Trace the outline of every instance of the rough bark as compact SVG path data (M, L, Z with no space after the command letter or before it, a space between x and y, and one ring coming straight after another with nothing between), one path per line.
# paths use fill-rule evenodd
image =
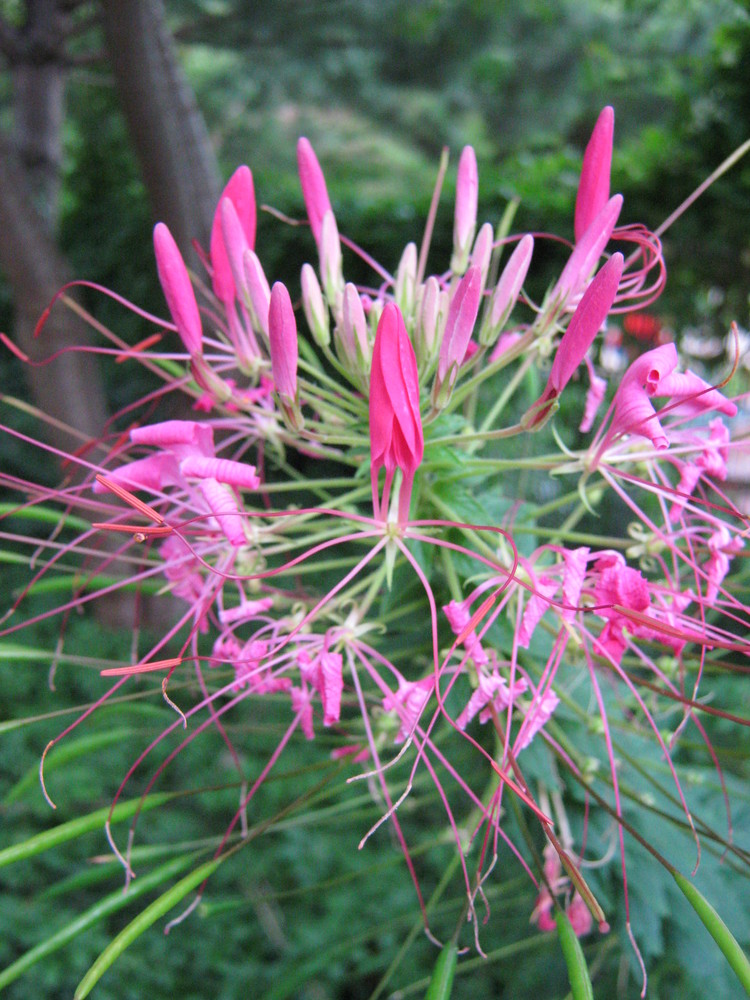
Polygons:
M204 122L176 57L174 44L166 25L162 0L120 0L116 3L103 1L101 7L110 64L149 195L154 217L167 224L184 253L189 254L193 238L207 247L213 213L220 189L219 172Z
M2 49L10 68L13 83L14 129L12 139L0 135L0 266L12 288L15 309L14 332L16 343L33 359L86 341L88 332L83 323L65 307L55 308L40 340L34 341L34 332L41 314L60 287L71 277L69 267L56 242L65 77L65 44L68 6L57 0L28 0L24 25L14 30L3 24ZM94 360L69 353L48 366L27 368L30 393L40 410L92 437L100 434L107 414ZM49 424L46 437L55 446L64 450L79 445L80 440Z

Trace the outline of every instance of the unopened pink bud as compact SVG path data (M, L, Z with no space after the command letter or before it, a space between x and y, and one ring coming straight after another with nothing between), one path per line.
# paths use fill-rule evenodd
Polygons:
M192 356L200 355L202 351L202 324L193 288L184 262L176 243L166 225L162 223L156 223L153 236L158 275L172 319L188 353Z
M367 331L367 323L360 295L353 283L347 283L344 289L342 308L342 320L340 326L337 330L340 334L340 342L346 361L355 370L369 367L370 353Z
M405 317L409 317L413 314L416 296L417 254L416 243L410 242L404 250L396 272L394 287L394 299Z
M494 343L508 319L518 298L529 268L534 246L534 237L528 234L521 239L511 255L498 281L492 296L488 318L483 326L479 339L481 344L488 346Z
M459 161L457 177L453 240L453 254L451 262L451 270L458 275L463 274L468 264L469 253L475 230L478 204L478 173L476 157L472 146L465 146Z
M332 210L322 170L310 142L303 137L298 140L297 149L297 158L300 181L304 200L313 236L320 251L322 232L323 219L326 213Z
M335 302L343 290L342 259L341 247L338 230L333 212L328 209L323 218L321 231L320 252L320 260L322 284L329 302Z
M446 324L440 348L436 384L440 387L447 382L449 389L453 385L460 365L464 359L477 317L481 295L481 274L478 267L472 266L461 279L450 303Z
M624 266L623 254L615 253L596 275L582 297L557 348L544 393L528 411L524 420L529 429L541 426L552 411L554 402L563 390L578 367L605 321L616 295Z
M612 234L621 210L623 201L622 196L618 194L609 199L591 223L575 247L552 293L552 299L561 302L575 298L586 284Z
M247 249L243 256L243 266L246 285L250 301L248 306L254 328L268 337L268 313L270 301L270 288L261 264L257 256L252 249Z
M492 253L494 241L494 233L492 225L488 222L482 225L476 238L470 259L470 265L479 267L481 276L481 292L484 292L486 285Z
M224 224L222 214L222 203L226 200L232 203L245 245L254 248L256 229L256 205L252 174L248 166L241 166L234 173L225 187L219 200L213 221L210 239L210 255L213 271L212 280L214 291L218 299L225 304L234 299L236 279L228 257L225 241Z
M297 328L290 296L283 282L276 282L271 291L268 317L269 341L273 380L277 393L291 402L296 401L297 391L297 375L298 347Z
M330 335L329 312L324 300L318 279L313 268L309 263L305 263L302 268L301 277L302 303L307 323L315 341L319 346L327 347L330 342Z
M576 202L574 227L575 239L579 241L609 198L614 126L614 109L607 105L600 113L585 151Z
M440 325L442 299L439 281L435 276L430 276L422 288L418 319L415 336L415 344L419 360L424 363L429 363L434 347L437 342Z
M212 262L214 266L213 284L216 295L223 303L232 303L236 291L244 303L249 305L249 295L243 262L245 250L251 249L235 207L230 199L224 197L219 204L217 214L221 221L221 241L216 244L221 247L221 253L216 253L216 259L222 258L229 270L229 278L218 279L218 269L212 253Z

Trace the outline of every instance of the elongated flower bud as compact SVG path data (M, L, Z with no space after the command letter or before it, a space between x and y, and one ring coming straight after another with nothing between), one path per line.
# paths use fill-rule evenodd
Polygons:
M305 263L302 268L301 275L302 303L304 312L308 326L316 343L320 346L327 347L330 342L330 328L329 311L325 303L317 276L313 268L309 263Z
M219 300L225 304L234 300L236 282L235 271L228 257L222 210L223 203L227 199L232 205L245 245L254 248L256 229L256 204L252 174L248 166L241 166L234 173L225 187L219 200L213 221L210 239L210 255L213 271L212 280L214 292Z
M484 292L486 285L492 253L494 240L494 233L492 225L488 222L483 224L478 233L471 253L470 264L479 268L481 277L480 295Z
M166 225L158 222L153 233L154 247L158 275L172 319L190 357L202 355L202 325L194 291L185 264L175 241Z
M467 267L476 224L478 199L478 173L476 157L472 146L465 146L459 161L457 177L453 240L453 253L451 261L451 269L455 275L462 275Z
M430 275L422 287L418 315L418 319L415 330L415 347L419 361L426 366L431 360L440 330L441 306L442 302L440 285L438 279Z
M509 316L518 298L529 268L534 246L534 237L528 234L521 239L511 255L498 281L492 296L488 317L483 325L479 338L481 344L489 346L495 343Z
M347 283L344 289L342 308L342 320L337 330L343 361L355 372L366 371L369 366L370 358L370 351L367 333L367 323L360 295L353 283Z
M433 388L433 404L441 407L446 402L456 378L459 367L464 359L477 317L481 295L481 274L478 267L472 266L461 279L451 300L439 354L437 374Z
M320 264L322 284L327 298L330 303L336 303L343 290L342 255L339 235L337 226L333 212L329 210L325 214L322 222L320 248Z
M291 402L297 399L297 375L298 347L297 328L290 296L284 284L280 282L275 282L271 291L268 320L269 332L269 344L274 385L278 394Z
M309 140L303 137L297 143L297 153L298 169L303 196L312 232L319 250L321 245L323 218L327 212L332 210L323 173Z
M567 384L583 359L606 318L616 295L624 265L623 255L616 252L599 271L584 294L558 346L545 389L541 397L527 412L522 421L528 429L541 427L556 407L555 401Z
M575 247L552 293L552 299L560 302L574 298L580 293L597 263L612 234L622 207L623 200L621 195L614 195L604 206L591 223Z
M576 202L574 228L576 242L579 241L609 199L611 165L613 148L614 118L614 109L607 105L600 113L585 151Z
M416 294L417 256L417 248L415 243L411 242L405 247L395 275L394 298L404 316L411 317L414 310Z
M270 288L261 264L253 250L247 249L243 256L243 264L245 279L250 301L248 308L251 315L251 320L255 329L268 338L268 315L270 300Z

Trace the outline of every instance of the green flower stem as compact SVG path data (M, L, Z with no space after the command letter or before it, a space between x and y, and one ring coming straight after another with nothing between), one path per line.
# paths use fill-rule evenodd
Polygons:
M573 929L570 921L564 911L558 908L555 913L558 936L563 954L566 962L573 1000L594 1000L593 989L587 965L580 942Z
M457 962L457 944L452 940L444 945L437 959L426 995L426 1000L449 1000L452 990L453 981L455 974Z
M430 501L440 512L444 516L446 520L457 522L457 524L463 523L462 519L458 517L455 511L429 488L426 493ZM496 551L482 538L478 532L468 528L460 528L465 537L471 540L485 555L494 560L498 559Z

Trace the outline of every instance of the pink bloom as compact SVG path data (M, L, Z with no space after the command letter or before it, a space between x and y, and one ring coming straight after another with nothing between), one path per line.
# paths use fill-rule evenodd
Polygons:
M230 203L239 224L241 234L247 247L254 248L256 229L256 205L252 174L248 166L240 166L232 176L223 191L214 216L210 239L210 256L213 269L212 279L214 292L219 300L225 304L231 302L235 296L235 281L227 253L225 225L221 208L225 200Z
M244 523L234 496L225 486L214 479L208 478L200 481L198 485L203 497L225 536L232 546L243 546L247 541L244 529Z
M414 474L422 460L424 445L419 403L419 384L416 360L400 311L392 302L385 306L378 324L373 351L370 379L369 409L373 503L377 517L386 520L390 488L396 468L401 468L403 479L399 501L399 522L407 521ZM387 471L382 501L378 503L378 471L383 465Z
M594 598L598 614L608 619L598 639L598 645L618 665L626 647L624 628L633 633L640 633L649 638L646 630L620 611L615 606L643 613L650 607L650 598L648 582L640 572L627 566L623 557L618 552L602 556L597 561L593 570L599 574L594 589Z
M588 287L573 315L557 349L551 368L546 387L542 395L525 415L526 426L530 428L540 426L551 412L554 403L580 364L605 320L616 295L624 264L623 255L617 252L604 265Z
M483 724L491 720L493 712L499 713L513 703L516 698L527 690L528 684L524 678L520 678L515 681L512 690L508 686L507 680L499 674L495 668L488 674L483 671L478 671L478 685L472 694L467 704L456 720L456 725L464 731L475 715L479 714L479 721Z
M521 726L515 742L515 750L516 754L530 745L534 737L548 722L559 703L559 697L549 688L540 698L535 696Z
M443 609L454 635L460 635L467 627L471 619L469 607L465 601L459 602L452 600ZM463 638L464 647L477 667L485 665L489 662L487 654L482 647L475 631L472 631Z
M579 241L597 215L608 201L610 186L610 176L613 146L614 120L614 109L607 105L600 113L585 151L576 202L574 228L576 241Z
M590 383L585 402L584 412L579 429L581 433L586 433L591 430L597 413L606 393L607 385L607 380L595 374L588 358L585 358L589 369Z
M591 931L593 924L593 919L590 911L584 900L577 890L573 895L571 901L566 909L566 913L576 936L581 937L587 935Z
M704 567L708 580L705 599L708 604L715 602L722 583L729 570L732 558L744 547L744 541L738 536L731 536L726 526L721 523L711 535L708 541L708 547L710 555Z
M231 460L193 455L183 459L180 465L180 471L185 477L202 479L212 478L222 483L240 488L255 489L260 485L260 480L256 474L255 466Z
M303 196L312 232L319 249L321 241L323 220L326 213L332 210L322 170L310 142L303 137L298 140L297 149L298 169Z
M435 382L434 398L439 398L441 387L447 382L448 391L453 387L458 369L464 359L478 313L482 290L480 269L472 265L459 282L450 304L440 349L437 374Z
M397 713L400 723L399 729L395 739L395 743L402 743L411 735L419 720L420 716L434 689L434 678L430 676L415 682L410 682L400 678L397 692L385 696L382 703L384 711L388 712L392 711Z
M340 653L325 650L320 653L318 658L320 675L321 691L321 697L323 708L323 724L327 727L337 723L340 717L341 700L343 688L342 657Z
M556 595L558 588L558 583L553 579L543 576L536 579L533 583L533 590L527 601L518 634L518 644L523 648L528 648L531 637L537 625L550 605L550 600Z
M564 567L563 576L563 601L566 606L562 613L565 620L569 620L573 617L578 606L588 563L588 559L590 551L588 547L583 546L573 550L565 550L563 554Z
M194 291L185 264L178 248L167 226L158 222L154 229L153 237L158 276L171 315L178 332L190 356L200 355L202 351L202 326Z
M476 157L472 146L465 146L460 156L457 175L453 241L453 256L451 262L451 270L457 274L462 274L466 268L470 249L474 234L476 224L478 200L478 173Z
M625 433L636 433L651 440L657 449L668 448L669 442L649 398L669 396L672 402L679 401L681 412L695 413L707 409L716 409L730 416L736 415L736 406L702 379L689 372L683 374L674 371L678 363L677 351L673 343L669 343L647 352L635 360L624 374L614 399L614 415L608 438Z

